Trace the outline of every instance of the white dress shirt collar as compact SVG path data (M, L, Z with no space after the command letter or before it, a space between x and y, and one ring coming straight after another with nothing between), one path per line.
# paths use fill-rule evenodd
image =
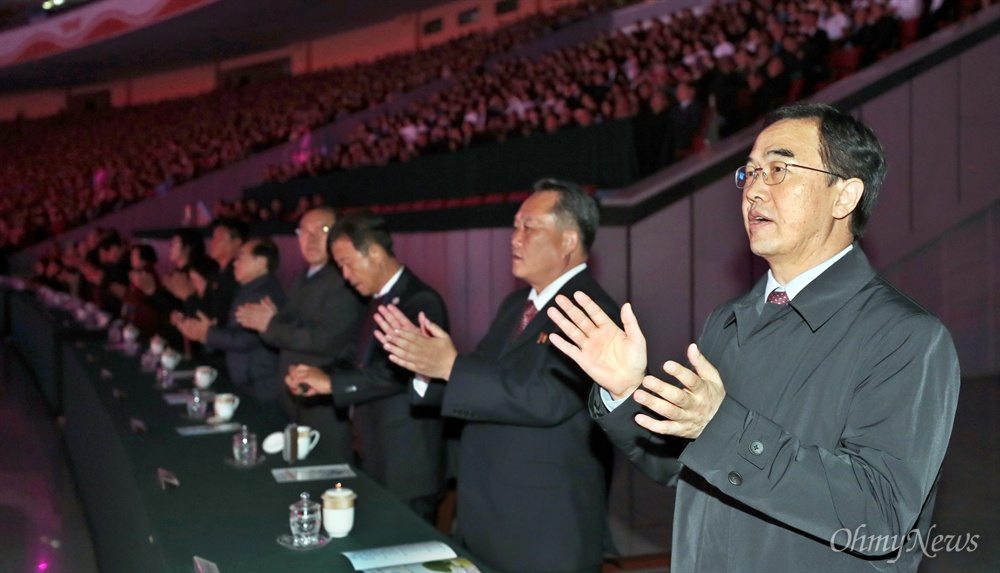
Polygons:
M569 280L587 268L587 263L582 263L569 270L553 281L540 292L536 292L533 287L529 295L527 300L534 302L536 309L541 310L558 292Z
M306 276L307 278L311 278L317 273L324 268L328 264L325 262L317 266L308 268Z
M783 291L787 294L789 301L793 300L795 296L826 270L852 250L854 244L852 244L829 259L817 265L795 277L784 286L780 285L769 269L767 275L767 284L763 295L766 301L767 296L776 288Z
M378 299L382 297L390 291L398 281L402 274L405 267L401 265L397 272L391 277L377 294L375 294L373 298Z

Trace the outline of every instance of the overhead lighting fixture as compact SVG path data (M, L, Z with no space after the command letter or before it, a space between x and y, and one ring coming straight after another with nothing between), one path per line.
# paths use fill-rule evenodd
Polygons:
M42 8L45 10L49 10L53 8L53 2L48 0L42 4Z

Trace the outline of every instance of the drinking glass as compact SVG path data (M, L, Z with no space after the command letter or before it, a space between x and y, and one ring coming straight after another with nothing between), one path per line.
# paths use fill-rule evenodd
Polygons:
M257 439L256 434L250 433L245 425L240 432L234 435L233 440L233 454L235 462L240 465L249 465L254 463L257 459Z
M187 403L187 410L189 418L200 420L204 419L206 415L208 401L199 389L193 389L191 394L188 398Z

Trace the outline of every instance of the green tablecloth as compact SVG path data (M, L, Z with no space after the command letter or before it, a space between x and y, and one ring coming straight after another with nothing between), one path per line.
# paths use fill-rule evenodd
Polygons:
M224 461L231 456L232 433L182 438L174 427L193 423L184 420L184 406L169 406L154 386L153 374L141 372L137 360L105 349L102 342L80 340L64 344L65 406L65 438L71 463L89 519L102 572L191 572L194 555L216 562L222 573L301 571L350 572L354 568L339 552L429 540L452 542L355 468L358 477L341 480L358 494L354 529L348 537L311 552L296 552L280 547L275 538L288 531L288 508L304 490L319 502L322 491L335 485L331 480L277 484L269 470L286 465L279 455L268 456L262 465L249 469L236 469ZM247 425L261 443L266 435L281 429L281 421L268 418L253 400L244 396L233 420ZM163 490L158 483L157 468L164 468L178 477L180 488ZM316 453L297 466L341 462ZM148 427L145 433L133 433L129 419L138 418ZM233 387L220 378L212 390L229 391ZM126 393L121 399L114 396L114 388ZM183 363L181 369L194 367Z

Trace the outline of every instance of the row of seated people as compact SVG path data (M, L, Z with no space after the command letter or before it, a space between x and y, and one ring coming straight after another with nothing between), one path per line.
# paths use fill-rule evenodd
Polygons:
M846 73L844 65L831 70L831 62L844 48L859 56L850 73L901 46L900 8L899 0L742 0L686 10L597 37L587 44L562 49L533 60L520 57L499 62L489 70L465 76L457 85L399 113L384 115L362 126L347 140L328 149L320 146L310 158L270 167L264 175L266 181L281 181L345 169L407 161L429 154L462 150L473 146L624 118L636 118L642 176L672 163L703 143L707 107L714 102L719 137L733 133L781 104L807 96ZM940 24L951 20L955 0L940 0L925 16Z
M238 388L275 412L320 430L319 447L344 460L356 459L362 469L425 519L433 522L449 476L447 437L458 440L457 490L460 543L492 570L598 571L603 556L610 444L600 438L584 404L592 382L579 368L569 366L553 345L523 343L502 358L492 351L457 357L446 386L434 378L424 379L393 363L377 339L375 323L389 320L389 308L376 309L372 301L396 308L393 320L449 330L448 313L444 299L396 257L386 219L369 211L357 211L338 219L332 209L321 207L304 212L297 226L299 253L308 267L285 292L275 275L281 258L271 237L248 237L246 225L231 219L216 220L206 249L198 232L185 228L171 239L170 260L175 270L158 278L145 244L129 247L112 231L96 231L84 242L41 265L38 281L54 287L80 290L86 282L89 295L110 311L136 303L145 309L123 311L146 335L161 334L211 363L213 353L221 354L221 366ZM543 181L524 198L514 224L512 273L540 293L559 276L568 277L564 289L585 290L609 312L617 306L583 268L597 225L597 204L585 190L569 182ZM543 312L525 321L498 319L480 349L512 341L533 341L550 322ZM513 451L520 460L538 459L539 467L512 467L518 486L491 469L510 463ZM508 307L524 308L530 288L521 288L505 300L498 316L506 316ZM554 249L573 246L566 256L552 257ZM141 318L160 311L160 320ZM75 272L84 277L83 282L67 277Z
M208 94L121 109L10 122L3 126L0 150L5 159L0 168L0 251L15 250L128 205L151 197L259 151L307 135L311 128L329 123L342 116L376 106L399 94L444 77L459 77L494 56L543 37L555 29L622 2L611 0L584 0L545 14L532 15L488 33L473 33L424 50L393 55L371 62L250 85L230 90L219 89Z

